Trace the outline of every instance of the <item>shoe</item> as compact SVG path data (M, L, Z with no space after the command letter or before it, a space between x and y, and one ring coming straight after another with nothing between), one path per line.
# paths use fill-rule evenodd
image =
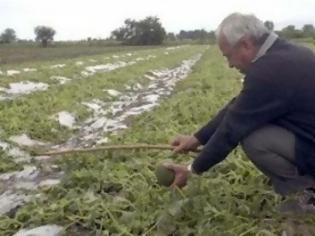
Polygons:
M311 213L315 214L315 189L307 189L297 194L292 198L289 199L285 201L280 205L279 210L282 213L291 213L298 214Z

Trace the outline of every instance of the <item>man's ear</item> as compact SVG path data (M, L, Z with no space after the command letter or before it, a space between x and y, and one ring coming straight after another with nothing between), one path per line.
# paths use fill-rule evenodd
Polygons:
M245 49L247 50L251 50L254 46L252 39L249 37L243 37L240 41L241 46Z

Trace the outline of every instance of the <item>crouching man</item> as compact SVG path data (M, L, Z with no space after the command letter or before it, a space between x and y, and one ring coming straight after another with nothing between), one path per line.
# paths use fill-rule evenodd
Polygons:
M241 144L248 157L255 165L261 171L270 178L276 192L283 195L299 192L305 195L299 203L302 210L315 209L315 105L315 55L310 49L292 44L279 38L275 33L268 30L262 22L253 15L234 13L225 18L219 26L216 33L219 48L231 67L238 69L245 76L242 91L224 107L217 115L193 135L189 136L180 135L171 142L175 152L185 152L196 149L199 145L203 145L202 151L189 167L172 164L166 166L176 173L173 186L183 187L186 183L189 172L201 174L224 159L237 145Z

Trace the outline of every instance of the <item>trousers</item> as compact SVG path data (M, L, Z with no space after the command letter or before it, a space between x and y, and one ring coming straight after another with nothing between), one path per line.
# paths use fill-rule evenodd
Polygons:
M315 187L315 178L309 175L300 175L297 167L295 164L295 135L291 132L279 126L273 125L268 125L254 131L244 139L242 140L241 145L244 151L248 157L259 170L264 174L269 177L276 192L282 195L287 195Z

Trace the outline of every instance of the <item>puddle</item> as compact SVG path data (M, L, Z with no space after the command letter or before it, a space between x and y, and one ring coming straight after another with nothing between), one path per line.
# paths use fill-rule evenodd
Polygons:
M62 181L59 179L46 179L48 180L44 180L40 182L38 186L41 187L48 187L56 185L60 183Z
M139 90L143 88L143 87L140 83L136 83L132 88L134 89L132 90Z
M106 92L114 97L115 101L106 102L96 99L83 103L93 112L93 116L86 120L82 125L76 136L73 137L64 144L55 146L56 149L83 147L92 146L96 144L107 143L109 140L107 135L127 128L129 124L129 117L148 111L159 105L160 100L170 95L176 84L180 80L185 78L190 72L191 67L200 59L201 54L191 59L183 61L181 65L173 69L155 70L149 72L144 76L149 80L149 84L145 86L139 83L133 85L126 91L107 90ZM0 175L0 183L7 188L1 192L0 199L0 214L6 214L15 209L36 196L36 195L26 192L20 193L20 191L33 191L39 188L45 188L59 184L60 180L64 173L60 172L54 167L45 163L39 170L36 166L29 165L25 165L23 170L6 173ZM55 225L49 225L28 230L24 229L14 235L56 235L63 229ZM5 150L8 154L15 154L15 161L24 161L31 157L16 147L4 142L0 142L0 147ZM72 128L75 122L74 116L65 110L56 114L57 118L61 125ZM11 137L10 140L21 145L30 146L38 143L38 141L30 139L25 133L21 135ZM48 162L50 157L38 157L37 161Z
M121 94L121 93L115 90L111 89L106 89L108 90L102 90L105 91L110 95L115 97Z
M60 125L70 128L73 128L75 121L75 117L70 113L66 111L61 111L63 112L59 112L57 115L58 118L56 119L59 121Z
M21 81L21 82L9 84L9 88L4 88L0 87L0 101L16 98L15 97L21 95L29 94L36 91L43 91L48 89L49 85L44 83L38 83L27 81ZM120 61L114 63L110 63L92 66L87 66L81 73L82 76L87 77L94 75L95 73L112 71L117 69L135 64L139 61L148 60L157 57L154 55L149 55L144 58L140 57L128 62ZM60 85L67 83L71 81L71 79L61 76L52 76L51 79L58 80ZM21 73L21 71L15 70L7 70L7 76L13 76ZM58 68L62 68L66 66L66 64L58 64L52 65L49 67L52 69ZM24 68L23 71L27 72L38 71L34 68ZM77 61L76 64L81 65L84 63L81 61ZM97 62L96 60L90 58L90 61ZM130 56L133 54L129 54Z
M157 94L150 94L145 96L144 95L143 100L144 100L150 103L156 103L158 100L160 96Z
M145 74L144 77L150 80L155 80L155 77L153 76L148 75L150 74Z
M34 159L38 161L44 161L49 160L53 158L53 156L35 156Z
M24 169L21 171L15 171L2 174L0 174L0 180L2 180L6 181L12 179L18 179L29 180L33 180L38 176L39 172L39 170L34 166L24 166Z
M66 77L60 76L51 76L50 79L55 80L57 80L61 85L71 81L71 79Z
M24 68L23 71L26 72L35 72L38 70L34 68Z
M86 77L91 76L98 72L106 72L118 69L119 68L120 68L135 64L137 62L132 61L128 62L118 61L120 62L112 63L102 64L93 66L89 66L85 68L85 70L81 72L81 75L86 76Z
M0 142L0 148L6 152L9 156L13 157L15 162L19 163L20 162L29 162L31 160L31 156L27 153L23 151L19 148L11 145L5 142L1 141Z
M30 197L25 194L21 193L15 193L9 190L5 192L0 195L0 215L2 215L10 212L10 211L15 209L20 206L24 203L30 200Z
M37 166L25 165L23 171L16 171L5 173L0 175L0 184L5 188L1 190L2 194L0 196L0 215L5 214L18 207L22 205L30 199L36 197L33 191L39 188L49 188L60 183L60 179L64 176L64 172L59 172L59 167L49 166L49 163L45 163L45 168L38 169Z
M0 179L2 183L6 186L7 190L20 189L31 189L33 190L39 187L48 186L52 186L60 183L60 179L64 174L64 172L60 172L58 165L47 165L50 163L45 163L45 167L39 169L35 166L28 165L24 166L22 171L14 171L0 174Z
M0 148L3 150L7 149L9 146L9 144L4 142L0 141Z
M168 47L164 50L174 50L179 49L185 46L175 46L173 47Z
M11 148L7 151L8 155L14 157L14 161L18 163L23 162L29 162L31 161L31 157L27 152L23 151L20 149L16 147L13 147Z
M36 228L30 229L23 229L19 231L15 234L12 236L60 236L62 231L63 231L63 227L56 225L45 225Z
M104 114L103 111L102 106L103 108L106 104L106 103L98 99L93 99L92 101L88 102L82 102L82 104L86 106L91 110L92 110L94 114Z
M109 138L107 137L105 137L101 139L96 141L96 144L105 144L109 142Z
M83 103L93 111L93 116L88 119L82 124L78 134L71 138L64 144L54 146L53 148L62 149L84 147L92 146L98 143L105 143L109 141L105 134L115 133L128 127L128 121L131 116L134 116L150 110L159 105L160 99L170 95L176 84L180 80L184 79L190 72L192 66L200 59L201 55L198 55L189 60L184 60L181 65L173 69L153 70L148 72L145 77L150 78L149 84L145 86L138 83L130 87L130 90L124 92L119 92L115 90L106 90L107 93L114 95L116 100L111 102L92 101Z
M7 74L8 76L12 76L22 73L20 71L16 70L7 70Z
M77 61L75 64L79 66L84 64L84 62L82 61Z
M62 68L66 66L66 64L58 64L50 66L51 69L60 68Z
M0 88L1 91L7 94L3 96L2 95L2 99L8 99L21 95L28 94L32 93L36 91L42 91L47 90L48 86L49 88L48 84L42 83L41 82L37 83L32 82L28 81L22 81L20 82L14 83L10 83L9 86L9 88Z
M102 64L93 66L89 66L84 69L86 70L81 71L81 75L87 77L94 75L96 73L113 71L114 70L128 66L136 64L139 61L149 60L156 57L155 55L149 55L145 57L144 58L140 57L128 62L120 61L113 63ZM115 57L118 58L119 56Z
M47 145L44 143L36 140L32 140L29 136L28 138L27 134L20 134L22 135L14 136L10 137L9 140L19 145L26 146L38 146Z
M36 190L37 188L36 184L34 182L28 181L23 181L23 180L18 182L14 185L15 189L31 190Z

